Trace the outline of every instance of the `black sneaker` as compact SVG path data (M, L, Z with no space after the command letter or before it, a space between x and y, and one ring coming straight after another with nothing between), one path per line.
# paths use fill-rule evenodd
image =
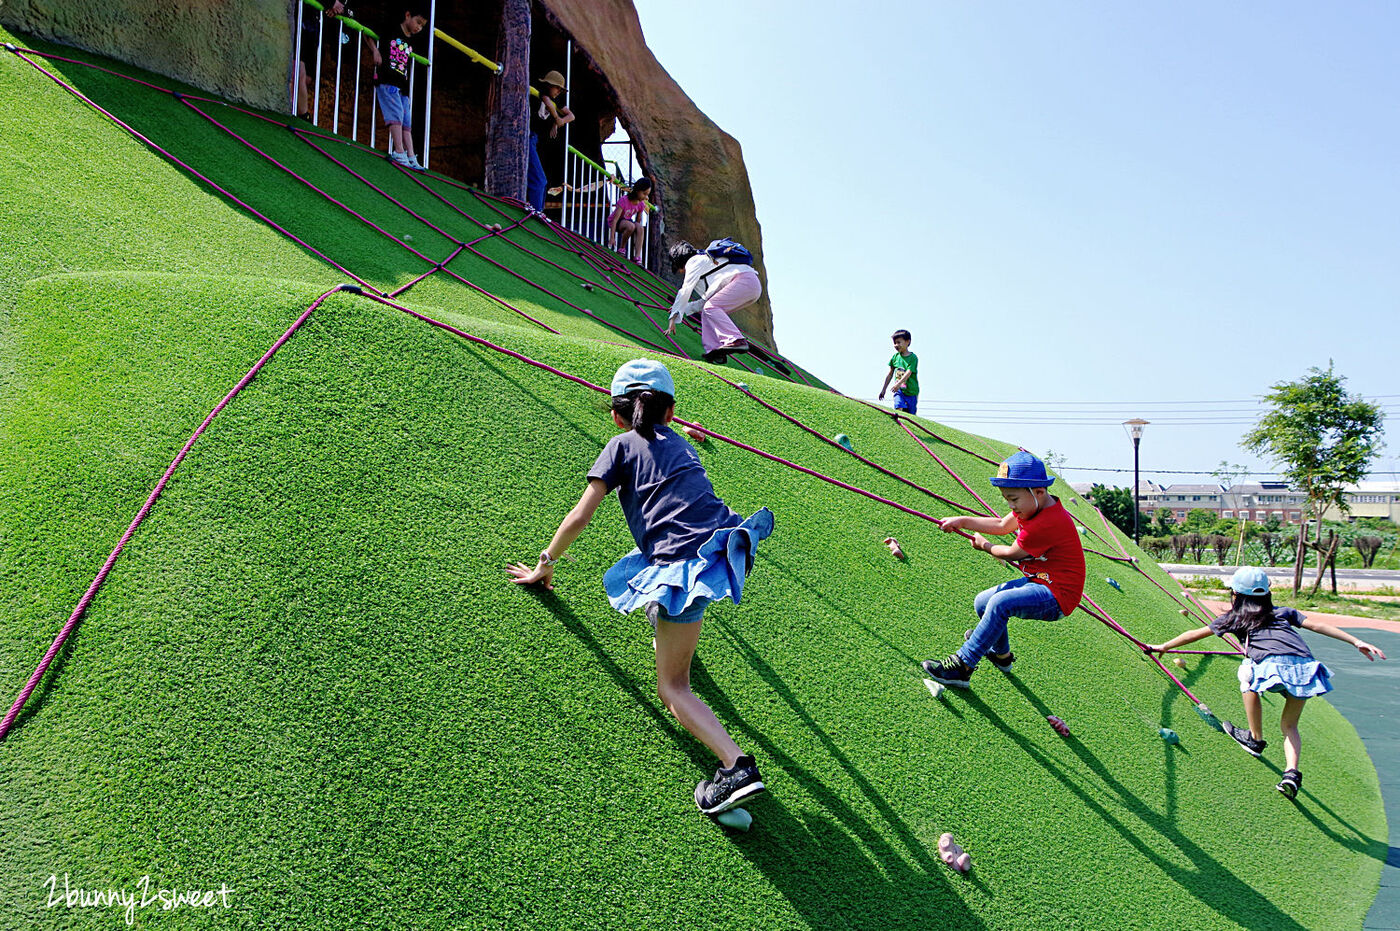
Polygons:
M752 756L745 755L738 758L734 766L727 770L722 768L717 771L713 780L703 780L697 785L694 795L695 801L702 814L716 815L737 805L745 799L765 790L765 786Z
M1302 777L1301 772L1295 768L1284 771L1283 777L1276 787L1278 791L1290 800L1294 799L1301 787Z
M1249 730L1235 726L1228 721L1222 720L1221 725L1225 733L1231 737L1248 753L1257 758L1268 744L1265 740L1254 738Z
M1012 669L1015 661L1015 657L1013 652L1008 651L1006 654L987 653L986 657L992 664L995 667L1001 671L1009 673ZM964 632L964 641L970 640L973 631L969 629Z
M722 349L716 349L709 352L703 353L702 360L714 364L723 365L727 363L729 355L728 350Z
M961 688L968 688L970 684L970 679L973 669L965 664L957 654L952 654L940 664L930 660L923 661L921 665L928 676L934 680L946 686Z

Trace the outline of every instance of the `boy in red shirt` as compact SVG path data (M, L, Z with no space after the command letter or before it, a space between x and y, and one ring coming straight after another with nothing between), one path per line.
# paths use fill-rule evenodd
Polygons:
M945 533L960 529L973 530L972 546L1008 562L1022 563L1027 575L981 592L973 603L980 622L965 634L965 645L939 664L927 659L921 664L929 677L947 686L967 688L975 666L984 655L1000 670L1009 672L1015 659L1010 649L1007 624L1010 617L1057 620L1073 612L1081 600L1085 579L1084 553L1075 523L1060 501L1047 491L1055 479L1049 476L1041 459L1021 450L1000 465L997 477L991 478L1012 510L1003 518L962 516L944 518L941 525ZM1017 535L1013 544L993 544L982 534L1008 534L1014 529Z

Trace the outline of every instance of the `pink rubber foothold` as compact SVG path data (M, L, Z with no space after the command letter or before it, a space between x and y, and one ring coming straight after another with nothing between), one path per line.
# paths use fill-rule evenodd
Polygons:
M1065 737L1070 736L1070 730L1063 720L1054 715L1049 715L1046 719L1051 726L1060 736Z
M886 537L883 542L890 550L893 555L897 558L903 560L905 556L896 538L892 537Z
M970 855L963 851L956 859L954 866L960 873L967 873L970 869Z
M696 442L705 442L708 436L700 430L693 427L684 427L683 430L686 435Z

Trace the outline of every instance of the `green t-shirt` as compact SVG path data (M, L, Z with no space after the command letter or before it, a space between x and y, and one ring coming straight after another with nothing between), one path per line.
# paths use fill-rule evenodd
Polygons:
M894 377L898 377L898 372L902 370L910 370L911 374L901 391L906 395L916 397L919 393L917 373L917 357L912 351L905 355L894 353L889 365L897 371Z

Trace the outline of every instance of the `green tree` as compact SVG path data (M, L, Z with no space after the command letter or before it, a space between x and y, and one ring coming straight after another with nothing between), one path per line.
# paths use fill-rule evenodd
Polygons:
M1204 508L1194 508L1189 510L1182 527L1185 532L1208 533L1213 527L1218 519L1218 515L1214 512Z
M1177 532L1177 525L1172 510L1164 507L1156 510L1152 526L1152 535L1168 538Z
M1383 414L1378 406L1346 392L1344 377L1336 374L1330 361L1326 371L1313 367L1301 380L1274 384L1263 398L1269 409L1241 441L1242 448L1266 456L1281 467L1288 482L1306 494L1308 519L1316 525L1316 539L1310 539L1310 523L1301 528L1295 557L1293 593L1300 591L1307 548L1318 552L1318 571L1313 591L1320 587L1325 568L1335 556L1340 537L1332 532L1326 545L1322 543L1322 515L1330 506L1346 512L1343 487L1361 480L1380 451Z
M1090 501L1100 510L1109 521L1130 537L1134 533L1133 516L1135 503L1132 488L1113 488L1097 483L1092 486L1089 495ZM1140 532L1146 532L1149 528L1149 521L1146 515L1139 515Z

